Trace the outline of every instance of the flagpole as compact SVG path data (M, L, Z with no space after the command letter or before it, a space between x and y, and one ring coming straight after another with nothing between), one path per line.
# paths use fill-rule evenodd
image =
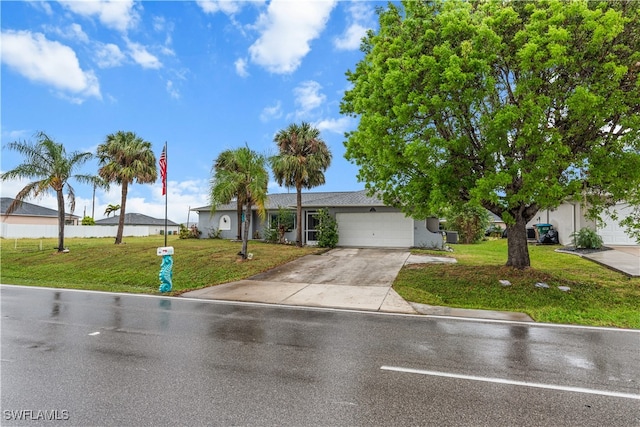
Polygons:
M168 222L167 216L168 208L168 191L165 191L165 218L164 239L164 245L166 248L167 244L167 240ZM167 150L167 142L165 141L164 151L165 155L165 163L168 159ZM165 173L165 178L164 176L165 181L164 185L166 186L167 179L168 167L166 167L167 171Z

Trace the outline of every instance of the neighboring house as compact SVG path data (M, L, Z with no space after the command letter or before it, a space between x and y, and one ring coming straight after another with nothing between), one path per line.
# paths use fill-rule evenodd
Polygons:
M351 192L311 192L302 194L303 236L303 244L313 245L317 243L318 221L316 216L319 209L326 209L337 220L339 237L338 246L349 247L416 247L443 248L443 237L439 229L439 221L436 217L425 220L416 220L406 217L399 209L386 206L378 198L366 196L366 190ZM230 239L237 238L237 217L236 202L218 207L215 212L211 214L211 206L191 209L199 214L198 228L203 232L202 237L219 230L221 238ZM264 220L260 219L254 206L252 213L250 235L257 240L264 237L266 229L277 215L281 207L296 212L296 193L268 195L266 204L267 216ZM285 234L286 239L295 243L296 230L292 229Z
M0 199L0 216L3 223L9 224L32 225L58 225L58 211L26 202L22 202L10 215L6 214L7 209L14 202L13 198L4 197ZM78 225L81 217L67 213L65 215L65 224L70 225Z
M582 206L580 202L565 202L555 209L539 211L535 218L527 224L527 227L532 227L538 223L547 223L552 224L559 234L560 243L564 245L568 245L572 244L571 234L583 228L589 228L594 230L602 237L604 245L636 245L638 244L617 221L612 219L609 215L603 214L603 219L604 225L600 227L592 220L586 218L586 209ZM625 203L620 203L612 207L621 218L630 213L631 207Z
M149 234L163 234L165 226L165 219L158 219L143 214L135 213L125 213L124 224L126 226L144 226L149 228ZM114 216L94 221L96 226L100 226L109 225L109 226L118 225L119 220L119 216ZM179 224L167 219L167 234L170 235L179 233Z

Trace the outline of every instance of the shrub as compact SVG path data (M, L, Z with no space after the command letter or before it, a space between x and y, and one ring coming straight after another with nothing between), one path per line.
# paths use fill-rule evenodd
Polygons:
M590 249L600 249L603 245L603 241L601 237L596 233L596 231L589 228L584 227L578 231L571 234L571 238L573 239L573 244L575 248Z
M88 216L84 216L81 222L82 225L95 225L95 221L92 217Z
M211 239L220 239L221 237L222 230L215 228L211 227L213 228L209 228L208 234L208 238Z
M335 248L337 245L339 237L338 232L338 227L335 218L330 215L329 214L327 209L320 209L317 214L318 222L319 220L318 231L318 246L324 248Z
M453 207L449 210L446 216L446 225L447 229L457 231L459 235L460 243L478 243L484 238L486 230L489 224L489 214L487 210L480 206L471 204L465 204L465 205Z
M179 237L180 239L199 238L202 233L202 232L198 230L197 226L195 224L188 228L183 224L180 224Z
M284 244L288 243L285 238L285 233L293 230L295 226L295 213L288 209L279 206L278 213L270 215L270 217L267 226L263 230L265 242Z

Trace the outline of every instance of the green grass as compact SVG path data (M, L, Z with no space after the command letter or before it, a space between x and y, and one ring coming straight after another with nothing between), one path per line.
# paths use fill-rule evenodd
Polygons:
M516 270L505 267L507 249L505 240L492 240L475 245L455 245L453 253L416 250L415 252L454 256L458 264L430 264L404 267L397 278L393 288L406 300L430 305L523 312L542 322L640 328L640 278L632 279L574 255L557 253L554 246L530 246L532 269ZM0 239L0 283L11 284L136 293L158 294L160 259L156 254L156 248L164 245L164 236L151 236L140 238L125 238L125 244L115 246L112 239L65 239L65 245L70 248L70 253L56 253L56 239ZM311 253L318 253L318 249L250 242L248 251L254 254L252 261L238 262L237 252L241 249L241 243L224 240L196 239L181 240L174 236L169 236L168 244L175 247L172 295L199 288L243 279ZM535 282L546 282L550 289L535 289ZM501 287L499 279L509 280L513 286ZM570 286L570 292L561 292L556 286Z
M137 238L125 238L123 245L113 245L113 238L96 239L65 239L65 246L70 249L70 253L58 253L53 249L57 244L57 239L0 239L0 281L6 284L83 289L118 292L158 294L161 257L156 256L156 248L164 245L163 235ZM172 296L186 291L246 278L290 261L304 255L318 252L318 248L299 248L291 246L269 244L250 241L248 248L254 259L239 263L237 254L241 248L241 243L226 240L196 239L181 239L168 235L168 245L175 247Z
M506 240L488 240L476 245L454 245L454 253L449 253L418 250L414 252L451 256L457 259L458 264L430 264L404 267L397 278L393 288L403 297L410 301L432 305L466 308L524 312L537 321L544 322L634 328L640 328L640 278L631 278L574 255L555 252L556 246L529 246L532 267L523 271L505 267L507 252ZM537 282L547 283L551 288L543 289L534 287ZM500 279L509 280L513 285L505 288L499 283ZM572 289L568 292L560 291L557 286L568 286Z

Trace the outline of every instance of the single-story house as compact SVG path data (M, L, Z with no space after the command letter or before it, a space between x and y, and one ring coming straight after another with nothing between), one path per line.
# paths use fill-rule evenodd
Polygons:
M314 192L302 193L302 205L303 243L309 245L317 244L318 209L325 209L337 220L339 237L338 246L347 247L410 247L443 248L443 236L439 229L439 218L420 220L406 217L399 209L387 206L379 198L367 196L366 190L348 192ZM204 237L218 230L222 239L237 239L237 206L235 201L225 205L218 206L213 214L210 206L191 209L199 214L198 227ZM296 193L268 195L265 206L267 213L265 220L260 219L253 206L249 234L251 238L258 239L265 237L265 231L277 216L279 209L284 208L296 213ZM296 239L295 224L293 229L286 231L285 238L294 243Z
M58 225L58 211L53 209L47 208L23 201L10 215L6 214L8 207L14 202L14 198L2 197L0 200L0 215L2 223L10 224L33 225ZM80 220L79 216L67 213L65 215L65 224L70 225L78 225Z
M606 213L602 215L604 224L599 225L593 220L586 218L586 209L577 201L572 202L566 201L554 209L541 210L536 215L526 226L529 231L533 230L536 224L551 224L558 233L560 244L565 245L572 245L572 239L571 235L583 228L588 228L596 231L603 240L604 245L639 245L627 232L624 227L619 226L619 220L614 220ZM619 203L613 207L621 219L630 213L632 208L627 203ZM506 228L504 221L493 213L489 212L490 218L490 223L502 228ZM531 231L529 237L533 237Z
M124 222L125 226L145 226L149 228L149 234L163 234L165 226L165 219L158 219L143 214L135 213L126 213L125 215ZM94 221L96 226L100 226L109 225L109 226L118 225L119 221L119 216L114 216ZM167 219L167 234L170 235L179 233L179 224Z
M604 245L637 245L638 243L626 232L625 228L619 225L619 220L615 220L609 215L605 213L601 216L605 225L598 225L592 220L586 218L586 209L582 206L580 202L564 202L555 209L545 210L539 211L535 218L526 225L532 228L535 224L542 223L552 224L558 232L560 243L564 245L568 245L572 244L571 234L585 227L595 230L603 240ZM617 212L620 219L631 213L632 207L626 203L619 203L611 209Z

